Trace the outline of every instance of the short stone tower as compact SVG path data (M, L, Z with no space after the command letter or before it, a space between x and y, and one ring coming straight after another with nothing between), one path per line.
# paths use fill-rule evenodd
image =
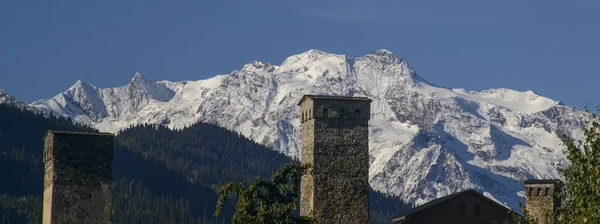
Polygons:
M370 116L370 99L362 97L344 97L305 95L299 102L301 115L302 135L301 162L312 166L310 172L301 178L300 215L305 216L312 215L318 223L369 223L369 204L368 195L369 189L368 174L369 170L368 123Z
M559 193L563 183L559 180L554 179L552 180L528 180L524 182L525 186L526 202L525 209L526 207L527 212L541 224L545 224L549 222L554 215L556 215L561 204L561 202L557 194Z
M90 223L97 224L112 223L112 163L114 155L114 136L110 134L80 133L52 131L48 131L45 137L44 160L45 169L44 184L43 223L48 224L71 223Z

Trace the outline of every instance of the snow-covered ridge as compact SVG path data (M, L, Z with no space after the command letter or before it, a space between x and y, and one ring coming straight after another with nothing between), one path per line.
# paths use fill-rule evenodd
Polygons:
M392 195L398 195L410 202L420 203L468 188L473 188L515 209L524 198L519 195L523 188L521 182L528 178L560 178L554 167L568 162L561 151L559 135L565 134L580 138L581 116L585 114L582 110L562 105L555 101L529 91L521 92L508 89L493 89L477 92L460 89L441 88L424 80L403 60L388 50L376 50L357 58L314 50L288 57L279 66L255 60L228 74L197 81L168 81L152 82L137 73L129 84L113 88L99 88L80 82L51 99L36 101L30 105L43 111L70 117L76 121L94 126L103 131L116 132L133 124L146 123L162 124L172 128L182 128L197 121L215 123L235 131L293 157L299 156L301 134L297 103L304 94L319 94L349 96L365 96L373 99L370 124L370 182L373 188Z
M13 96L9 94L9 93L2 89L0 89L0 104L4 103L18 105L16 106L23 107L27 107L27 105L23 102L17 99Z

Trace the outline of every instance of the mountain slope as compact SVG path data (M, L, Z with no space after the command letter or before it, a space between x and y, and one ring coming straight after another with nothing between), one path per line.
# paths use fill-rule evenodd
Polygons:
M522 181L528 178L560 178L554 167L568 162L562 153L559 136L566 135L580 139L581 116L587 116L582 110L564 105L529 91L521 92L508 89L493 89L477 92L439 87L424 80L403 60L387 50L377 50L357 58L314 50L290 56L280 66L254 61L229 74L216 76L208 80L175 82L166 81L151 82L138 74L126 86L104 89L78 82L73 87L51 99L34 102L30 106L72 118L79 122L92 125L100 130L115 132L131 125L143 123L161 124L178 129L199 121L217 124L292 157L298 157L301 133L297 103L303 94L318 94L368 97L372 99L370 129L370 183L373 188L418 204L468 188L473 188L516 210L523 199Z
M235 206L235 197L226 203L219 218L212 217L217 201L218 187L228 182L235 181L246 183L258 176L269 177L284 163L293 162L290 158L216 125L197 123L182 130L173 130L153 125L140 125L121 131L115 140L115 154L113 164L113 222L118 223L230 223ZM41 211L43 184L43 143L42 139L47 130L57 130L87 132L96 132L91 128L78 125L67 119L50 117L9 104L0 103L0 180L0 223L26 223L33 215L34 211ZM390 215L403 211L408 207L396 197L389 197L371 190L370 197L372 223L388 223Z
M15 105L22 108L28 106L25 103L17 99L13 96L9 94L9 93L2 89L0 89L0 103L11 104Z
M115 150L115 159L113 163L114 203L114 213L113 220L117 223L165 223L169 222L180 223L197 223L193 220L212 220L211 213L214 209L217 198L217 192L212 188L196 184L191 184L173 172L166 169L164 164L146 160L141 154L137 154L117 146ZM0 151L0 203L0 223L27 223L33 216L34 211L42 211L43 178L44 166L42 159L43 151L43 141L41 141L47 130L56 130L86 132L96 132L91 128L73 124L72 120L44 116L11 104L0 103ZM232 215L233 206L229 204L225 207L224 220ZM207 211L208 215L202 216L202 211ZM156 221L164 218L171 218L170 220ZM220 223L222 219L214 220Z

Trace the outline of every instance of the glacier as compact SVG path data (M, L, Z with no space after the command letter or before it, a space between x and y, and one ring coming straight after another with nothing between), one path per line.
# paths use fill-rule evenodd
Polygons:
M151 81L137 72L128 85L112 88L99 88L78 80L71 88L51 98L33 102L28 106L44 112L72 118L76 122L90 125L102 131L116 133L132 125L145 123L160 124L175 129L180 129L199 121L218 124L294 158L299 156L301 130L297 103L304 94L314 94L368 97L372 99L369 142L370 160L370 184L374 189L418 205L430 200L470 188L474 189L516 211L520 211L519 203L524 201L523 180L534 178L562 178L555 168L570 163L562 152L561 136L565 135L578 139L582 138L581 128L585 117L591 116L585 110L565 105L530 91L522 92L504 88L475 91L439 87L421 78L407 62L393 53L382 49L354 58L313 49L287 58L279 65L257 61L253 61L232 72L197 81Z

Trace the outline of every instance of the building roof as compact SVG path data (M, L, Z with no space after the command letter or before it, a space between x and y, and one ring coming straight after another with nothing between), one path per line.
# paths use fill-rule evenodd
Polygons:
M544 179L540 180L533 179L529 180L524 181L524 184L548 184L561 183L563 182L559 179Z
M392 217L393 220L413 215L420 212L436 206L452 200L464 195L468 194L472 194L482 198L487 201L497 206L505 209L509 212L514 212L506 206L500 204L495 201L472 189L469 189L464 191L449 195L435 199L424 204L416 207L408 211Z
M299 101L298 105L301 105L304 100L308 98L315 99L335 100L340 100L359 101L366 101L371 102L372 100L366 97L356 97L340 96L336 96L318 95L304 95L300 101Z

